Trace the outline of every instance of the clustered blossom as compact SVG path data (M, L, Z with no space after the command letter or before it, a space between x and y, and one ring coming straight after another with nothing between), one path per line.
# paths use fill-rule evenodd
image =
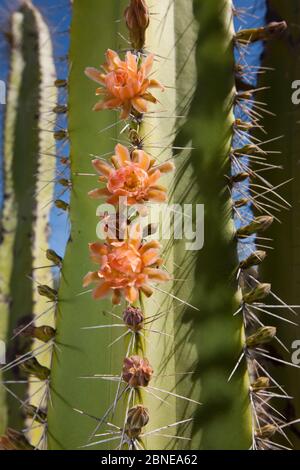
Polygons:
M89 197L96 199L106 197L106 202L114 205L118 205L120 196L126 198L126 204L131 205L138 204L149 201L159 202L161 203L167 201L167 189L163 186L157 184L163 173L167 173L174 170L174 164L171 162L167 162L157 165L155 160L142 150L134 150L131 154L127 148L120 144L115 147L115 154L111 159L111 164L105 161L98 159L93 160L92 164L97 172L100 176L99 181L106 184L106 188L98 188L89 192Z
M123 295L127 301L132 304L138 300L140 291L146 295L151 296L153 292L152 283L163 282L170 280L169 274L159 267L163 262L160 256L160 245L158 241L154 240L144 243L142 240L142 231L139 225L134 228L134 236L129 231L124 240L115 240L107 239L105 243L96 242L89 245L90 252L92 261L99 264L99 269L94 272L89 272L84 279L84 288L94 282L95 286L93 293L94 299L101 299L112 293L112 300L113 304L120 304Z
M150 89L157 88L163 91L164 87L157 80L148 78L152 69L155 56L151 54L142 60L131 52L127 52L125 61L121 60L117 52L109 49L106 53L106 62L102 66L103 71L90 67L86 68L85 73L91 79L101 85L96 91L96 95L104 98L93 107L96 112L101 110L121 108L121 119L128 119L133 110L142 114L147 112L149 103L157 103L157 99L150 93Z

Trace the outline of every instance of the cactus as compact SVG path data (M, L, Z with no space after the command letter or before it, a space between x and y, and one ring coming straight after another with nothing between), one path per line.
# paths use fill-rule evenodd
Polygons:
M256 166L260 164L273 171L275 166L265 162L264 142L255 133L263 127L259 115L264 112L256 98L258 69L244 60L260 61L254 44L285 36L285 21L266 22L262 18L248 27L240 28L238 19L245 21L248 12L229 0L204 2L154 0L150 8L146 0L73 2L69 77L56 79L55 88L68 89L68 104L58 102L55 108L58 114L67 112L69 127L55 127L54 137L60 146L70 143L70 179L59 177L59 184L71 193L70 201L58 197L54 206L70 215L71 232L64 260L52 250L46 250L46 258L61 270L59 288L42 276L34 297L50 304L56 323L28 325L22 333L50 347L53 354L41 361L39 356L32 355L20 365L21 369L45 384L44 393L26 407L28 416L42 427L42 435L24 439L10 428L0 442L1 447L64 449L249 449L259 450L283 448L277 439L291 423L278 414L271 399L287 395L271 373L269 361L280 361L269 350L279 339L280 328L264 321L260 313L270 308L268 300L271 296L281 302L263 273L267 257L262 237L275 222L272 198L264 199L265 192L277 199L276 188L267 181ZM191 231L178 241L176 231L168 237L166 203L173 204L174 226L181 205L192 205L192 212L184 213L183 226ZM197 238L192 238L193 225L185 222L196 214ZM36 237L35 250L47 246L47 240ZM124 218L120 196L127 197L127 212ZM144 226L147 211L151 210L152 221ZM98 83L95 100L93 87L87 77ZM205 212L205 227L200 225L203 208ZM206 236L202 244L201 229Z
M50 111L56 101L55 92L49 92L49 83L53 83L54 72L52 56L47 52L51 44L47 35L47 28L36 9L27 1L13 14L11 18L11 62L4 135L4 175L5 197L2 213L2 241L0 249L1 265L1 322L6 322L1 329L4 338L15 349L22 345L19 335L12 343L13 329L27 321L28 316L36 315L47 307L36 295L36 273L40 270L39 281L53 282L51 268L39 269L44 265L44 251L48 248L49 216L51 205L47 204L47 200L52 198L55 173L55 160L46 155L54 142L50 129L54 126L51 122L52 116ZM11 426L20 426L24 418L25 410L15 406L15 399L8 394L7 398L9 413L1 412L1 431L4 432L8 419ZM26 392L25 387L19 384L8 388L21 399ZM18 349L14 352L21 355L27 351ZM6 374L3 378L12 380L14 376ZM29 342L25 340L25 348L31 347ZM49 323L50 315L42 321ZM29 390L30 395L35 390Z

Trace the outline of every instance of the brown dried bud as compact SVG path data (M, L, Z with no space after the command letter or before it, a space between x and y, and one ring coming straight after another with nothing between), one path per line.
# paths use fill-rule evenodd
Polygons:
M27 326L25 325L21 325L21 326L15 329L14 332L15 335L19 335L23 337L35 338L45 343L49 342L49 341L55 337L56 331L56 330L51 327L47 325L36 327L32 325Z
M128 412L126 424L126 433L131 439L136 438L141 434L142 428L148 424L149 420L149 414L148 409L141 405L137 405L129 410Z
M272 437L275 433L277 429L276 425L268 424L256 430L256 434L255 432L256 437L263 439L268 439Z
M130 33L130 39L132 44L134 48L138 50L142 49L145 43L145 34L150 22L150 15L148 7L145 0L131 0L130 5L124 12L126 23Z
M267 25L263 27L241 30L237 32L235 37L236 41L243 44L252 43L261 40L269 40L275 38L279 36L287 30L287 24L284 20L280 22L272 22Z
M50 375L50 369L41 365L37 360L37 359L33 357L24 362L19 365L20 370L29 375L33 375L39 379L43 381L43 380L47 380Z
M153 370L149 363L149 362L146 358L142 358L139 356L133 356L124 358L123 367L123 373L122 377L125 382L129 384L129 386L134 388L141 387L146 387L149 383L153 374Z
M261 250L256 250L258 251L253 252L250 256L241 262L239 266L241 270L242 269L247 269L253 266L256 266L262 263L266 257L266 252Z
M57 296L58 292L50 287L46 285L38 285L37 289L39 294L42 296L46 297L50 300L55 301L57 300Z
M256 287L249 292L243 295L243 299L244 303L251 304L259 300L263 300L265 298L270 294L271 290L271 284L267 283L260 283L256 285Z
M239 238L244 238L252 235L256 233L257 232L262 232L268 229L274 221L274 217L270 216L259 216L254 219L250 224L243 227L237 230L236 235Z
M230 177L229 179L230 185L231 185L245 181L246 179L250 177L250 173L248 172L242 172L240 173L239 173Z
M57 114L63 114L67 113L68 109L67 105L58 105L53 108L53 112Z
M10 428L8 428L5 435L0 437L0 450L34 450L34 447L30 445L30 444L22 433L16 431Z
M25 410L27 416L33 419L42 424L44 424L47 420L47 414L45 410L39 409L36 406L32 405L26 405Z
M68 134L67 130L61 130L63 129L59 130L58 130L54 132L54 136L55 140L60 141L61 141L67 138Z
M135 332L141 330L143 328L144 316L143 312L138 308L137 308L130 306L123 312L123 319L126 326Z
M55 87L60 88L66 88L68 84L67 80L63 79L56 79L54 83Z
M65 211L68 211L70 207L69 204L62 200L55 200L54 203L57 208Z
M49 261L53 262L56 266L60 266L61 267L63 259L53 250L52 249L48 249L46 252L46 256Z
M277 332L276 328L272 326L266 326L258 329L254 334L250 336L246 339L246 343L247 347L252 348L254 348L263 344L266 344L272 341L272 339L276 336L276 332Z
M270 379L267 377L258 377L257 379L251 386L253 390L253 391L257 391L264 390L270 387Z

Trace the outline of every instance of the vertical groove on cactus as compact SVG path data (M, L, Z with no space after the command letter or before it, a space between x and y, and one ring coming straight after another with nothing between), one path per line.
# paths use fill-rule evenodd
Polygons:
M4 428L8 424L17 428L23 426L28 409L22 401L27 393L39 404L41 399L33 380L29 378L28 389L25 385L26 379L25 368L31 360L30 347L35 350L41 361L47 360L46 356L41 360L41 342L31 344L31 333L35 314L39 314L49 306L39 300L35 293L38 279L43 282L46 275L48 283L52 282L52 273L50 268L42 268L45 264L45 251L48 247L48 223L53 193L55 172L55 161L44 154L50 151L54 141L51 132L53 128L52 116L49 111L55 104L55 91L49 87L53 82L54 68L48 31L38 11L27 1L12 16L12 40L11 69L6 114L6 124L4 133L5 191L5 202L2 217L2 225L3 241L1 247L1 262L7 267L1 271L2 276L1 294L3 298L0 308L5 308L8 325L7 330L8 364L2 369L6 372L3 378L14 378L17 384L7 386L6 399L9 411L9 424L4 415L2 420ZM26 335L24 325L31 324L31 328L26 328ZM46 325L50 318L49 314L47 319L43 318ZM30 421L28 429L35 428ZM19 365L21 371L16 373ZM2 384L1 390L6 390Z

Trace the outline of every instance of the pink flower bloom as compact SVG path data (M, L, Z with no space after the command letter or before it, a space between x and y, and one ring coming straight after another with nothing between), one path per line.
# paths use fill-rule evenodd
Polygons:
M89 78L102 85L96 91L96 95L100 95L104 98L93 107L96 112L105 109L111 109L122 108L121 119L127 119L132 111L132 107L137 112L142 114L148 111L148 102L157 103L157 99L148 90L152 88L160 88L163 92L164 88L157 80L148 78L152 68L154 59L154 55L148 55L141 65L138 65L138 57L130 52L127 52L125 60L123 62L115 51L109 49L106 54L106 63L102 66L104 73L97 69L89 67L85 69L85 73Z
M111 159L112 165L99 159L93 160L92 164L100 176L99 181L106 183L106 188L95 189L88 193L90 197L95 199L106 197L106 202L117 206L120 197L127 197L127 205L139 204L148 201L165 202L167 199L167 189L157 183L163 173L167 173L174 170L174 164L168 161L157 166L155 160L148 155L142 150L135 150L130 154L128 149L119 143L114 150L116 154Z
M97 272L90 272L84 277L83 286L85 287L93 283L97 286L93 289L93 295L94 299L100 299L105 297L111 293L113 294L113 304L120 304L122 296L131 304L137 301L141 292L150 297L153 294L152 283L163 282L170 280L170 276L163 270L159 268L163 262L160 256L160 245L156 239L143 244L142 237L142 228L138 224L134 227L134 237L129 233L126 240L122 241L108 239L106 243L97 242L89 245L91 260L100 265Z

